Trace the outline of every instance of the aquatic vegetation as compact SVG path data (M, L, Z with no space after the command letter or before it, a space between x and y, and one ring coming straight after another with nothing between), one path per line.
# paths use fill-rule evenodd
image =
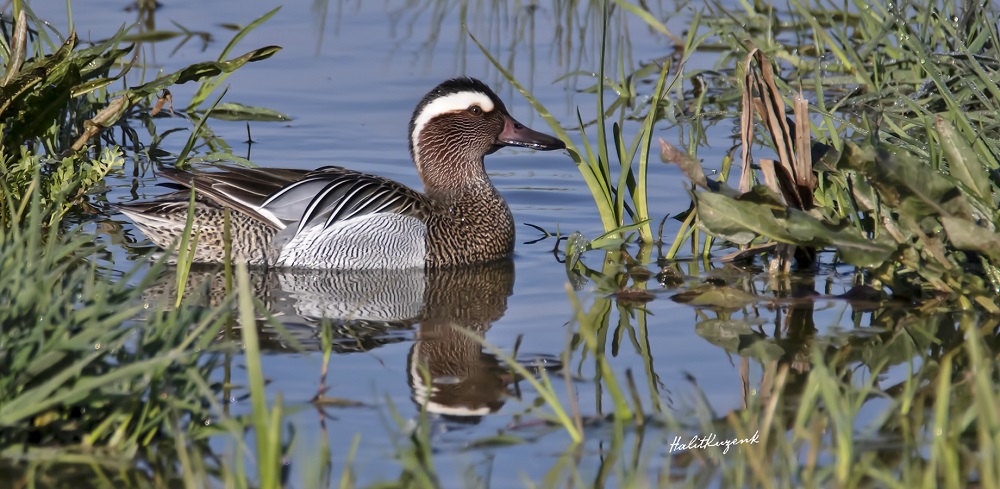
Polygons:
M4 61L0 79L0 170L5 175L0 202L0 218L4 226L9 226L17 208L28 202L29 186L37 168L46 176L40 180L43 204L61 198L69 207L96 188L113 167L120 164L121 150L111 137L101 134L108 128L121 125L137 147L135 131L123 123L129 118L143 120L155 134L151 119L170 98L168 87L194 81L203 83L187 109L191 114L227 75L247 63L266 59L281 49L275 46L260 48L228 60L224 59L235 43L274 12L269 13L237 34L218 61L197 63L133 87L109 92L109 87L131 70L135 62L126 62L136 45L124 45L128 31L124 28L102 42L83 47L75 32L70 32L58 46L45 34L50 28L17 1L12 31L0 39L0 55ZM87 158L83 152L102 143L109 144L112 152L95 159ZM200 124L191 136L190 144L203 134ZM51 220L52 225L67 209L64 205ZM28 30L37 33L35 42L28 43ZM74 182L67 178L71 172L81 175ZM116 74L110 72L117 66L124 66Z
M757 53L756 58L721 57L722 73L740 73L708 95L696 94L699 100L740 100L731 92L743 90L743 169L738 190L727 186L729 161L718 178L710 181L695 155L697 143L685 152L661 141L661 159L679 164L698 190L692 193L693 208L662 263L670 263L684 239L699 247L698 228L715 237L704 242L704 257L724 247L741 247L723 260L747 263L759 256L771 255L771 274L787 274L794 260L804 270L818 261L816 250L833 249L836 262L857 265L858 285L885 288L895 300L921 301L925 308L950 306L996 312L996 275L992 246L995 241L995 124L985 119L995 115L990 71L998 58L994 11L929 12L916 7L825 12L794 2L790 18L802 18L817 46L807 50L814 58L798 57L766 31L757 31L761 18L737 13L713 17L703 25L733 53ZM951 407L964 413L964 430L973 428L984 435L967 460L904 458L906 479L928 484L951 483L988 472L989 486L997 482L996 464L976 450L989 451L998 430L995 417L980 409L995 402L996 394L968 385L985 404L954 404L946 387L918 402L910 379L905 384L909 397L881 391L875 384L847 389L837 371L847 365L833 345L815 344L810 312L792 304L787 310L795 322L776 328L772 339L746 321L733 321L726 310L750 308L764 299L736 288L708 286L677 295L678 300L719 312L720 319L699 324L707 337L737 354L753 356L768 365L766 385L778 392L785 390L790 368L808 373L809 396L784 409L772 402L704 425L705 431L729 430L735 434L762 433L786 454L801 453L800 442L811 446L810 464L815 464L830 440L802 437L812 423L832 424L835 437L830 459L839 461L821 472L806 466L807 480L797 479L804 467L755 458L736 472L722 471L726 485L792 485L833 483L852 486L869 480L890 481L895 467L873 463L854 467L858 412L873 395L895 400L906 413L914 402L935 405L936 416L921 418L923 423L939 423ZM571 238L565 247L569 275L596 281L595 286L618 304L620 318L636 317L641 326L647 315L630 300L648 301L641 273L629 287L628 259L604 260L618 264L599 272L587 269L577 255L588 248ZM951 384L951 355L975 357L978 367L991 371L991 353L982 357L982 346L992 344L996 325L975 326L982 320L971 314L959 320L969 342L954 344L944 358L926 360L935 365L917 376L939 386ZM582 349L600 365L605 341L592 341L594 328L607 336L610 303L597 299L592 314L578 316ZM920 323L907 333L916 339L935 330L918 314L906 317L888 313L877 320L887 328L887 341L899 349L901 326ZM883 343L866 338L850 346L867 359L883 359L883 363L866 361L872 379L900 356L880 353ZM753 135L755 106L779 159L753 162L749 150L762 142ZM636 406L600 368L594 377L619 405ZM813 107L801 96L793 99L795 120L786 124L785 99L801 89L818 96ZM932 444L934 454L955 449L939 439L913 436L904 441L914 447ZM866 433L896 432L901 421L888 415ZM845 79L826 73L844 67L862 88L842 92ZM754 44L794 69L773 74L770 60L753 49ZM785 330L806 342L795 350L776 333ZM622 190L606 181L590 186L607 194ZM792 412L790 420L772 426L776 413ZM928 342L908 345L910 353L927 349ZM828 93L847 93L835 102L823 98ZM799 78L796 91L781 79ZM885 43L899 40L901 49L885 49ZM816 61L834 55L841 64ZM661 79L648 78L659 94ZM773 10L761 15L777 24ZM775 293L794 293L776 284ZM945 18L954 25L936 29ZM746 30L730 36L735 24ZM881 53L898 58L888 64ZM672 420L674 412L657 413Z
M120 277L112 277L95 259L107 250L76 229L61 235L54 226L43 232L40 191L30 194L31 209L24 224L0 229L0 277L0 341L4 346L0 359L4 372L0 380L0 442L5 454L15 456L19 444L41 445L60 444L114 448L123 458L133 454L172 427L171 416L179 402L187 416L199 419L209 416L201 402L201 383L215 365L212 354L199 355L212 343L221 321L220 312L189 308L145 313L141 299L144 284L128 285L136 272ZM191 328L176 328L176 324L188 324Z
M243 268L201 271L182 255L175 269L161 262L121 272L106 237L74 226L88 201L102 213L102 185L131 164L227 158L227 146L206 128L211 117L279 117L272 113L222 102L220 77L274 52L268 47L231 59L232 43L218 57L121 92L110 88L134 54L124 43L201 37L195 32L124 31L94 46L47 41L50 27L21 28L31 9L13 23L0 21L3 67L3 185L0 266L0 478L28 486L203 487L354 487L373 480L381 487L488 486L497 478L531 487L961 487L1000 488L997 342L996 157L996 12L859 4L833 10L793 1L788 10L741 3L743 11L695 13L685 37L674 39L644 2L571 3L608 27L631 15L673 41L675 53L634 66L626 43L610 49L605 28L588 23L596 66L573 66L586 88L573 95L597 99L597 110L565 125L554 119L496 55L491 60L567 142L573 130L585 135L573 154L599 209L595 216L608 234L593 240L572 237L564 254L567 280L566 316L550 322L566 336L549 357L535 358L485 332L504 313L513 290L513 266L498 275L479 270L467 276L498 286L491 291L473 279L435 288L435 277L421 283L435 300L415 300L417 313L395 322L328 318L295 338L264 304L289 298L329 305L322 286L294 292L295 275L250 274ZM483 360L504 411L460 421L466 433L442 440L432 398L376 392L374 404L326 396L328 365L331 386L355 381L353 372L340 372L331 358L372 350L412 342L406 374L432 386L433 353L417 352L414 323L429 335L446 329L473 345L454 361ZM657 315L665 302L691 316L689 328L738 373L735 407L713 407L699 373L683 371L683 382L666 381L656 330L678 325ZM692 184L692 208L675 216L684 223L673 236L655 236L655 216L679 209L649 209L647 196L662 187L646 173L657 153L681 168ZM266 356L316 349L318 393L312 397L269 381ZM193 129L187 144L172 144L153 125L152 112L173 102L162 90L183 80L204 83L182 113ZM699 159L705 125L722 120L743 128L739 145L765 158ZM451 472L454 453L487 459L513 449L543 468L545 477L529 481L518 466ZM351 408L383 414L385 432L334 432L325 423L355 415ZM294 432L291 414L319 411L315 442ZM688 70L690 56L721 48L716 70ZM681 127L686 148L651 145L664 127ZM378 467L366 464L361 442L379 437ZM150 129L149 143L128 152L134 136L136 122ZM443 315L450 290L461 290L464 309ZM47 70L48 83L33 82L25 65ZM305 282L345 289L342 282L309 276ZM818 267L835 268L845 281L814 273ZM659 247L631 246L630 233ZM309 457L292 457L296 445L308 444ZM375 281L404 288L400 275ZM95 128L77 151L72 147L89 126ZM29 45L18 29L40 33ZM571 12L559 21L580 28ZM101 123L122 129L119 141ZM746 171L731 179L733 163ZM238 32L260 25L273 11Z
M849 31L810 24L813 56L788 56L788 48L749 31L740 47L757 45L793 68L772 75L770 59L759 54L753 64L750 56L738 66L748 74L744 85L743 170L738 193L720 183L708 184L700 165L664 144L663 159L678 162L701 190L692 194L697 211L697 224L728 244L763 252L765 248L786 254L783 265L771 269L787 271L795 249L834 248L838 259L866 270L864 282L891 290L895 297L919 300L933 297L954 302L963 309L978 307L997 312L996 291L1000 289L995 252L998 184L994 176L998 149L995 98L984 95L996 87L985 67L1000 55L992 10L962 12L962 25L939 20L958 18L960 12L931 14L921 7L911 6L901 10L865 9ZM753 104L757 106L779 161L759 160L760 176L752 170ZM825 73L849 67L856 88L833 102L827 96L846 82ZM785 124L785 98L794 94L795 122ZM788 16L827 19L798 4ZM839 66L817 61L824 56L838 56ZM811 256L799 252L798 263L809 267ZM805 93L815 96L815 105L806 106ZM782 79L799 78L798 89ZM741 260L754 256L749 252L738 255ZM930 24L950 34L944 37Z
M638 231L640 243L653 243L646 195L647 189L647 168L654 126L662 116L659 108L671 86L680 82L679 71L667 82L671 64L665 61L659 68L656 64L650 64L636 72L626 74L623 56L618 52L618 80L613 79L606 74L610 14L612 2L603 2L600 7L602 20L600 56L594 76L597 85L588 91L597 95L597 121L586 122L578 110L578 131L584 136L582 150L572 142L562 124L492 56L473 35L472 39L493 64L542 116L556 134L567 143L567 148L588 186L594 199L604 230L610 235L620 235L618 240L597 239L587 244L589 248L614 247L624 242L623 233ZM637 93L634 78L659 73L647 104L643 104L647 109L634 137L628 142L623 135L622 125L627 117L634 117L631 111L636 105ZM694 52L698 40L692 37L683 45L683 52ZM587 129L592 126L596 129L596 140L591 144L587 137ZM610 136L605 121L614 114L618 115L618 121L612 124ZM606 92L612 92L617 96L610 105L605 103ZM634 6L632 12L646 12ZM658 24L663 33L666 28ZM613 168L617 170L617 177L614 176Z
M182 467L200 470L164 471L162 477L183 479L189 487L208 479L206 463L186 456L189 450L204 450L199 439L217 432L213 420L236 436L246 424L228 417L212 399L220 388L207 380L219 367L218 360L233 344L216 342L229 323L228 300L213 308L189 307L201 300L196 292L182 302L179 291L175 309L145 302L143 295L165 265L162 261L150 268L138 262L125 274L113 272L104 263L109 253L105 243L63 219L99 194L105 177L124 168L124 151L104 129L121 126L124 134L138 137L126 121L141 119L160 141L150 120L170 98L167 87L195 80L205 83L188 110L193 113L202 100L218 86L219 78L250 62L268 58L281 48L265 47L231 59L198 63L129 88L111 92L108 88L136 64L128 61L137 38L123 29L104 41L83 46L74 32L57 45L48 36L49 27L20 2L15 2L13 23L1 22L0 51L3 69L0 73L0 174L0 346L0 449L6 465L31 461L29 466L69 460L91 464L95 467L133 467L138 458L159 466L156 457L174 454ZM268 16L240 31L228 49ZM261 481L275 474L261 463ZM120 475L136 484L131 471ZM257 398L263 386L254 385ZM100 469L90 475L101 479Z

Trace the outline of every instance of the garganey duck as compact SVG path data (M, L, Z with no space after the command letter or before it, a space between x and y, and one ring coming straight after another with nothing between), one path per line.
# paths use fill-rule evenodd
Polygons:
M223 209L231 209L230 234L233 259L253 265L321 269L377 269L448 266L488 262L511 256L515 233L511 211L487 175L483 158L504 146L518 146L541 150L563 149L566 145L557 138L532 130L513 119L498 96L483 82L470 78L454 78L435 87L418 103L409 125L409 150L425 188L424 194L386 178L331 165L315 170L225 167L209 172L189 172L166 167L160 172L177 191L150 202L121 204L119 208L156 244L165 249L179 241L187 219L191 186L196 192L193 227L199 234L194 261L215 264L224 261Z

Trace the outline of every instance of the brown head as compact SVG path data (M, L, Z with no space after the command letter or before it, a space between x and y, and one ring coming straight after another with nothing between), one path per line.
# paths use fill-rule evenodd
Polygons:
M520 146L540 150L564 149L566 144L556 138L527 128L511 117L501 100L485 83L472 78L455 78L443 82L425 95L416 108L410 123L410 152L427 191L455 189L488 181L483 164L483 157L505 146Z

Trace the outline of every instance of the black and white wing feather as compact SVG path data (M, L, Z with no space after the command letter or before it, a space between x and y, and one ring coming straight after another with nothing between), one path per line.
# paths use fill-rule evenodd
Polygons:
M263 202L261 208L285 222L298 220L295 233L320 224L328 228L334 223L369 214L388 213L424 218L428 207L424 196L406 186L384 178L339 167L323 167L308 174L296 182L283 188Z
M290 225L296 225L295 233L322 222L326 228L336 222L367 214L382 213L394 213L424 219L428 206L425 197L406 186L384 178L339 167L329 166L312 171L292 169L225 167L223 171L194 173L170 168L161 169L162 176L184 187L194 187L201 198L213 201L224 207L232 207L264 223L281 230Z

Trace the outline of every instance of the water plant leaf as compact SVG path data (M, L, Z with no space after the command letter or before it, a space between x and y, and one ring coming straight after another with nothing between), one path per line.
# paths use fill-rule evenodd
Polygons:
M0 132L4 135L0 141L0 148L18 146L17 142L33 138L48 128L51 120L55 120L68 100L68 87L78 83L80 78L79 69L71 60L70 56L77 43L77 36L73 32L53 55L29 60L22 65L19 72L0 87L0 119L6 127Z
M880 265L890 258L897 250L897 245L887 237L882 235L875 239L859 234L854 227L835 228L828 223L820 220L805 212L790 208L786 222L788 232L798 244L815 247L829 246L836 249L844 261L854 265L864 267Z
M951 123L939 115L934 122L935 128L939 135L942 147L947 158L951 175L968 187L984 203L992 203L991 193L988 175L978 156L973 149Z
M583 253L588 249L589 241L579 232L573 232L567 239L567 243L565 247L565 252L566 256L565 261L567 271L571 270L575 267L577 262L581 259Z
M123 48L116 48L125 32L124 26L116 35L102 43L75 51L74 57L80 67L81 77L87 81L73 87L71 96L75 98L95 91L110 85L128 73L138 62L138 52L134 53L130 61L114 76L106 76L112 66L122 63L122 58L133 50L134 45L129 45Z
M713 286L701 287L703 288L692 289L672 296L673 300L680 303L684 303L695 306L715 307L731 309L740 308L744 306L761 300L759 297L754 295L732 287L726 286L717 287Z
M785 350L772 339L758 331L754 330L748 321L719 319L709 319L697 323L695 327L695 333L710 343L734 354L743 355L747 354L758 359L771 360L779 358L785 354Z
M248 63L263 60L269 58L281 50L281 47L272 45L252 50L238 57L225 61L213 61L196 63L170 74L165 75L130 90L131 97L140 98L155 94L160 90L176 84L182 84L192 81L197 81L204 78L232 72Z
M748 40L746 44L749 51L744 63L745 69L743 92L741 122L741 133L743 168L740 190L748 190L751 154L749 147L752 141L753 113L757 112L767 129L779 158L778 165L774 167L772 184L784 197L791 207L802 209L812 208L812 191L815 187L815 181L811 169L811 162L801 162L802 157L797 156L796 141L786 115L785 103L776 85L774 72L769 58ZM808 130L801 135L803 139L808 139ZM797 111L797 115L806 110L800 107ZM803 142L799 145L804 149L807 144ZM799 129L807 129L809 125L804 125Z
M940 219L942 223L950 241L958 249L983 253L995 261L1000 261L1000 234L977 225L968 220L945 216Z
M646 290L633 287L626 287L611 295L617 300L619 304L628 305L642 305L655 299L655 295Z
M245 53L241 56L222 62L206 62L196 63L171 74L162 76L147 83L131 89L120 97L112 101L93 118L87 125L85 132L80 135L72 147L75 151L81 149L88 140L105 128L112 126L126 113L129 108L143 98L152 96L174 84L181 84L234 71L248 63L267 59L282 49L278 46L268 46Z
M130 100L126 97L119 97L111 101L102 109L95 114L94 117L84 122L84 130L71 147L72 150L78 151L84 147L89 139L96 135L102 130L113 125L128 109Z
M665 95L665 84L670 64L663 63L653 94L649 110L633 142L633 149L628 161L635 157L635 145L639 145L638 166L633 172L630 164L627 172L623 165L621 170L623 174L627 173L626 186L636 211L632 221L643 221L647 223L639 228L640 240L645 243L653 243L652 232L649 223L649 213L647 199L647 180L650 149L654 125L658 119L659 107Z
M124 24L115 34L102 42L78 49L73 53L73 57L77 60L82 74L85 79L101 76L107 73L112 66L122 65L124 56L133 51L134 45L130 44L124 47L118 48L128 30ZM137 51L119 74L107 81L112 82L118 79L126 73L136 64L139 55ZM83 92L76 86L74 92L74 97Z
M660 157L663 162L676 164L681 170L692 182L696 186L708 190L732 197L737 197L739 194L736 190L731 188L723 182L708 179L705 174L703 168L698 160L660 138Z
M0 87L6 86L13 77L18 74L26 56L27 32L27 24L25 16L25 11L22 9L18 14L13 35L11 39L9 57L6 66L5 75L0 81Z
M751 202L759 204L774 211L784 211L787 207L778 192L765 185L758 185L751 188L750 191L736 197L739 201Z
M872 266L881 264L897 250L897 245L886 238L871 239L858 233L854 228L839 228L798 209L776 207L773 194L761 186L757 186L738 200L710 192L695 193L699 218L703 227L712 234L739 244L748 244L759 235L784 243L810 247L832 246L837 249L846 262L859 266Z
M646 219L635 223L618 227L607 232L595 238L587 243L588 249L604 249L608 250L617 248L627 241L623 236L627 233L641 229L648 225L649 220Z
M525 439L517 436L505 434L497 434L499 435L476 439L467 444L467 448L489 448L519 445L526 443Z
M614 0L617 5L643 20L647 25L670 39L677 45L685 44L675 35L661 22L653 15L650 12L639 6L631 4L623 0Z
M293 119L290 116L272 109L262 107L248 106L240 103L230 102L219 104L212 109L208 117L215 119L233 121L251 121L266 122L289 121Z
M709 190L708 181L700 162L696 159L682 152L674 146L659 137L660 151L660 157L663 162L676 164L691 181L694 185Z
M243 28L239 30L235 36L229 41L220 54L218 58L219 62L222 62L242 39L259 26L272 17L282 8L278 6L264 14ZM219 74L220 75L214 78L204 79L196 92L193 96L187 110L192 111L208 98L208 95L216 89L226 78L234 70L229 70Z
M35 138L49 129L52 121L57 119L70 99L70 89L81 81L78 67L67 58L61 58L45 69L28 72L27 67L22 74L28 76L19 76L7 87L0 88L0 115L4 115L8 128L2 139L11 143L6 146L15 146L14 142ZM19 100L3 100L6 95L3 90L9 87L19 90L14 95ZM14 113L10 118L4 113L9 107Z
M318 396L310 401L315 405L321 407L361 407L366 405L362 402L349 399L337 397Z
M926 317L918 315L906 318L905 324L901 325L894 330L880 334L876 337L864 338L863 346L860 350L860 360L870 366L903 364L912 359L917 352L925 351L935 343L935 334L939 326L936 322L937 318L932 315Z
M911 218L916 219L933 215L951 215L957 217L971 218L972 209L964 195L952 181L915 157L906 153L896 154L885 151L876 151L870 148L861 149L849 143L842 163L865 174L888 206L904 212Z
M700 192L692 195L696 203L698 217L701 225L714 235L728 240L737 244L744 245L748 244L758 236L765 236L783 242L795 244L793 239L773 215L770 208L751 201L741 201L720 194L709 192Z

